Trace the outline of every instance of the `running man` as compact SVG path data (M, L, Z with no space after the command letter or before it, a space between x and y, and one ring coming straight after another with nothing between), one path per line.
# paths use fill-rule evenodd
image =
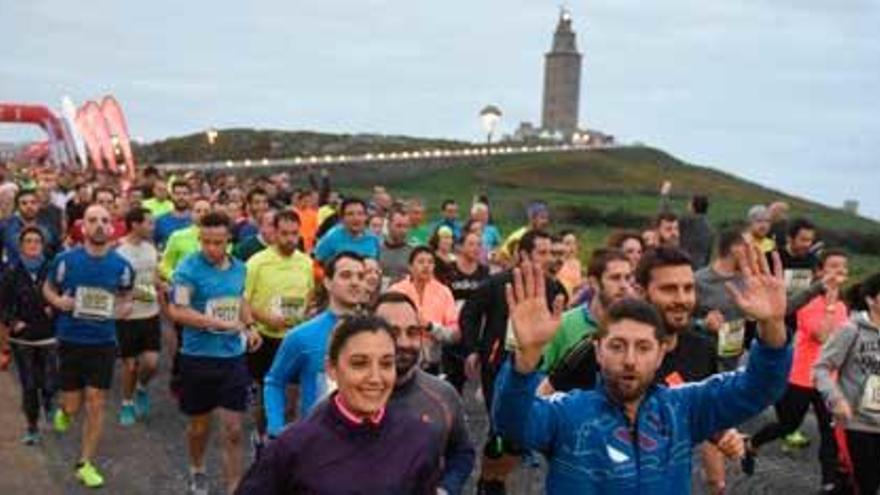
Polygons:
M150 241L153 236L154 224L153 215L145 208L134 208L125 217L128 232L115 251L130 263L135 272L132 312L128 317L119 320L117 327L117 336L119 344L119 354L122 360L122 404L119 415L119 423L124 426L132 426L138 417L143 418L149 413L150 404L147 385L156 372L160 348L161 334L157 293L157 275L158 253Z
M134 274L132 267L124 258L111 249L110 241L112 228L110 213L101 205L92 205L85 212L83 222L84 243L57 256L53 262L43 288L43 296L59 312L55 324L59 344L61 404L54 417L54 429L61 434L69 429L71 422L85 400L86 417L83 426L80 458L76 466L76 476L87 488L103 487L104 478L93 463L103 427L105 396L111 385L116 355L116 319L126 317L131 311L131 290L133 286Z
M298 250L300 221L298 215L290 210L278 212L274 217L275 244L248 259L245 289L245 299L251 307L256 326L263 339L261 347L247 358L251 375L261 391L264 377L270 368L287 329L292 328L304 320L314 289L314 277L311 259ZM261 393L257 393L255 416L258 437L255 443L258 447L262 445L266 431L266 422Z
M265 378L263 391L267 420L267 431L270 438L278 437L285 425L286 389L289 383L298 383L300 387L299 417L305 417L316 403L335 387L327 378L325 371L327 345L340 317L355 312L365 299L365 268L363 259L360 255L350 252L342 252L328 262L323 283L329 298L327 308L310 320L295 327L287 332Z
M248 406L250 379L244 355L247 350L255 350L262 343L259 333L250 329L253 323L249 306L243 299L246 274L245 265L227 254L231 226L228 217L219 213L209 213L201 219L199 232L200 250L184 259L175 271L173 281L173 301L169 308L171 319L183 326L179 363L181 383L180 409L189 419L187 438L190 461L190 474L188 492L192 495L206 495L208 491L205 458L213 412L217 410L222 432L222 456L226 490L233 493L242 475L243 418Z

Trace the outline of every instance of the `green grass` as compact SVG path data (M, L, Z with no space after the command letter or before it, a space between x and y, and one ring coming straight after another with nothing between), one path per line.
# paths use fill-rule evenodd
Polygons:
M419 197L425 201L431 219L437 215L440 203L447 198L455 199L462 207L462 217L477 193L488 191L492 204L494 219L504 233L508 233L525 222L525 207L532 199L545 199L553 208L590 206L603 212L621 210L651 218L657 212L659 187L666 178L673 183L673 205L677 211L684 212L689 196L698 192L710 196L710 221L715 225L744 220L748 209L755 204L766 204L777 199L790 202L793 216L804 215L814 220L821 228L854 230L860 232L880 232L880 223L767 188L716 170L686 164L660 151L648 148L623 148L603 151L496 157L485 163L423 174L414 178L383 183L395 197ZM562 224L556 228L573 228L580 232L583 256L604 243L604 239L614 226ZM880 267L880 257L861 254L852 258L852 277L857 278ZM345 184L348 191L366 196L372 184Z

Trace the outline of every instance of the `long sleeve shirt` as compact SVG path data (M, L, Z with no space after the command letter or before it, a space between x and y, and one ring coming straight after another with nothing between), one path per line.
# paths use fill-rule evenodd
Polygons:
M641 401L634 421L630 421L619 404L607 395L603 385L592 391L577 391L567 394L557 394L547 398L536 397L535 391L542 378L541 373L519 374L507 360L498 375L492 413L497 432L523 447L542 451L548 456L550 467L546 482L547 494L583 494L604 493L627 494L667 493L686 494L691 490L692 448L715 433L743 422L777 400L784 392L791 359L791 347L775 349L756 343L752 348L747 368L741 371L716 375L704 381L671 388L653 385Z
M312 319L288 331L285 336L269 370L264 379L263 391L268 433L273 436L277 436L285 426L286 388L288 384L296 383L300 384L300 400L299 411L300 417L305 417L319 399L331 391L324 368L329 338L339 318L329 310L319 314Z
M353 493L435 495L439 468L439 448L429 428L422 421L399 410L388 410L378 422L355 422L340 410L332 397L317 406L312 414L294 424L268 446L257 462L247 471L235 494L246 495L285 495L294 493L332 495L347 495Z
M403 411L427 424L433 436L435 444L443 446L443 472L441 486L451 495L457 495L461 492L474 467L475 451L468 433L462 399L450 384L417 368L411 379L397 386L389 401L389 408Z

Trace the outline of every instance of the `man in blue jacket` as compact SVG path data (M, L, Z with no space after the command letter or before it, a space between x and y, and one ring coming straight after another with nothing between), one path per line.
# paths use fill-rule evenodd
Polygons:
M655 309L647 302L625 299L612 305L597 337L596 355L601 368L601 381L595 390L538 398L534 392L542 377L536 372L544 347L559 326L562 304L558 299L552 312L546 308L546 288L541 270L528 264L516 270L513 284L507 288L508 304L519 346L498 376L493 414L497 430L510 440L545 453L551 463L546 486L548 494L621 493L690 493L692 448L715 433L741 423L778 399L784 391L791 360L784 327L785 293L779 259L774 259L774 275L763 257L751 252L742 260L745 282L741 287L728 286L737 305L759 325L760 341L752 347L748 367L743 371L714 376L706 380L673 388L655 385L653 380L666 352L667 331Z

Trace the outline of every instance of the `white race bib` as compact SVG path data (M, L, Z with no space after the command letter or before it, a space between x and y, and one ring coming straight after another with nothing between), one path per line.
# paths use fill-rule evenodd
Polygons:
M220 320L226 322L236 322L240 320L241 299L237 297L225 297L212 299L207 302L205 311L206 315Z
M860 405L861 410L872 413L880 413L880 375L871 375L867 380L864 387L862 398Z
M275 313L281 315L286 321L295 322L301 321L304 317L305 309L305 302L304 298L283 296L278 296L272 299L272 308Z
M784 272L784 280L786 291L790 293L803 291L809 288L812 280L812 272L808 269L786 269Z
M717 351L719 356L724 357L735 357L741 355L744 347L745 329L745 320L740 319L724 323L718 331L718 346Z
M111 319L115 316L115 295L105 289L100 288L80 286L76 288L75 295L75 303L73 315L76 318L106 320Z

